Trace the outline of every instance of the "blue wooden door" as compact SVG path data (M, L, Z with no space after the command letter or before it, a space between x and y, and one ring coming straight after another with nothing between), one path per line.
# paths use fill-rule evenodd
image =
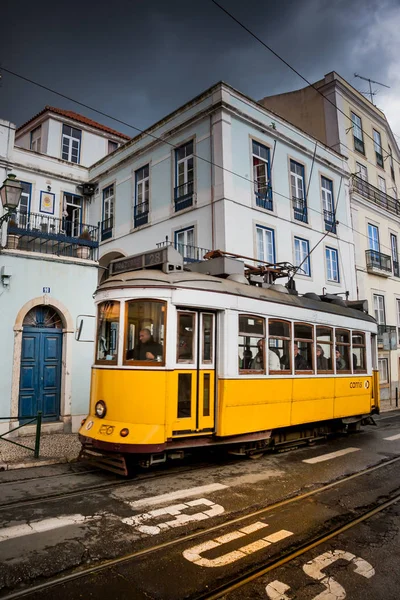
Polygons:
M60 411L61 370L62 352L62 331L55 328L44 328L24 327L22 341L19 401L19 416L22 418L36 415L37 411L42 411L44 419L48 421L55 421L59 419Z

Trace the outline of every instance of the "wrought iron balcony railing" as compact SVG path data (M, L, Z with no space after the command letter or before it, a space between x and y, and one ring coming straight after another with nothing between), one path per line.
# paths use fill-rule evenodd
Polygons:
M392 262L390 256L379 252L374 250L366 250L366 260L367 270L375 273L379 272L385 276L389 276L392 272Z
M185 183L174 188L175 211L177 212L193 205L194 180Z
M295 219L306 223L308 222L308 217L307 204L305 199L303 198L292 197L294 216Z
M111 238L112 237L113 229L113 216L112 216L107 219L103 220L101 224L101 241L104 241Z
M353 191L355 191L365 198L373 202L377 205L396 215L400 215L400 204L398 200L392 197L355 175L354 174L352 183Z
M267 210L273 210L272 188L269 186L264 190L266 191L259 191L255 190L256 204L257 206Z
M200 247L179 243L175 241L174 243L168 240L156 244L159 249L166 246L173 246L183 257L185 263L199 262L203 260L204 256L210 250Z
M337 229L336 228L336 219L335 212L326 210L324 209L323 214L324 212L325 230L330 232L332 233L336 233Z
M144 225L148 223L149 207L149 201L146 201L139 204L135 205L134 210L134 228Z
M50 215L28 212L18 209L13 214L7 225L7 248L70 257L86 258L97 261L98 251L99 226L71 221L68 217L58 218Z

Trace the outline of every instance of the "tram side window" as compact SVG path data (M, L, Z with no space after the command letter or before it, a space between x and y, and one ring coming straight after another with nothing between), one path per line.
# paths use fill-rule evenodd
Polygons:
M195 323L195 313L183 312L178 312L178 327L177 350L177 362L186 363L193 363L194 359L194 345Z
M350 363L350 333L348 330L340 329L336 329L335 333L336 339L335 353L336 365L336 373L345 372L351 372Z
M317 342L316 351L317 373L333 373L333 360L332 356L333 352L333 332L331 328L327 327L316 327L316 340Z
M255 370L259 372L265 373L265 361L264 357L265 337L265 322L263 318L249 315L239 315L239 338L238 343L239 365L239 373L247 372L250 370Z
M269 365L269 370L270 374L286 372L287 373L291 373L291 323L286 321L278 320L269 320L269 351L268 355Z
M120 313L120 303L115 301L107 301L100 304L98 308L98 321L97 346L96 363L105 361L117 364L118 352L119 321Z
M126 357L126 361L139 361L144 364L163 363L165 359L165 326L166 302L146 300L144 301L131 301L127 302L125 333Z
M352 332L352 364L354 373L361 373L366 372L366 359L365 334L362 332Z
M313 326L308 324L300 323L296 323L294 326L294 360L295 372L304 371L313 371Z

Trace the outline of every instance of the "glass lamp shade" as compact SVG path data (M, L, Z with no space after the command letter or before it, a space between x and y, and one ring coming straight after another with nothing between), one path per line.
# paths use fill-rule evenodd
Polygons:
M15 210L18 206L21 196L22 191L22 187L21 183L17 180L15 175L9 174L7 178L4 182L0 190L1 199L4 210L11 211Z

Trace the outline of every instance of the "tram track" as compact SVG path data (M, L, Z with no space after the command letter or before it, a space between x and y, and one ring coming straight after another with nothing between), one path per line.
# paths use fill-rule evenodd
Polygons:
M398 456L336 480L313 489L278 501L248 513L229 519L222 523L180 536L171 540L150 546L114 559L109 559L89 567L79 567L74 571L67 574L58 576L47 581L5 595L0 593L0 600L14 600L36 594L57 586L98 573L112 567L116 567L153 554L159 552L172 549L180 545L245 522L253 518L259 518L275 510L306 499L399 462L400 456ZM400 501L400 493L394 497L380 503L364 512L346 523L308 541L294 550L282 555L278 560L273 560L256 569L248 570L238 578L231 578L229 582L213 590L208 589L206 593L189 597L193 600L215 600L276 568L293 560L299 556L380 512Z

